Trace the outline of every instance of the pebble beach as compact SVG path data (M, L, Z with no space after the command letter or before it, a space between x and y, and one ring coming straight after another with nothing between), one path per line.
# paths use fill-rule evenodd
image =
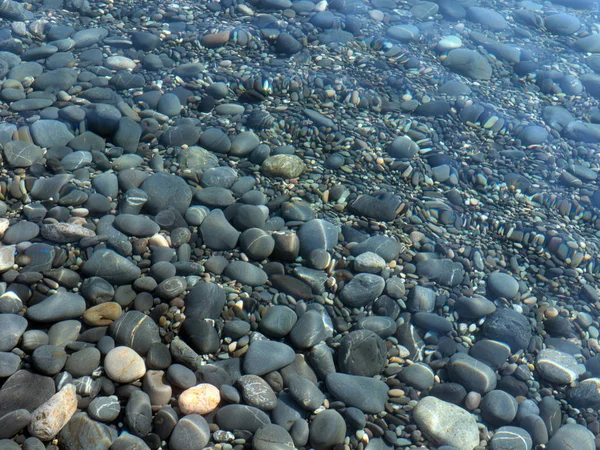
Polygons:
M0 0L0 450L312 450L596 450L600 445L600 6L597 0L516 1L512 0L176 0L168 3L155 0Z

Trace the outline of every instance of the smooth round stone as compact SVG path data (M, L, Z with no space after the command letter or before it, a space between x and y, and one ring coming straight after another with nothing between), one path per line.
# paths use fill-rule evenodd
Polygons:
M182 450L201 449L205 447L210 440L211 434L208 422L200 415L195 414L191 414L183 417L179 420L173 431L169 440L169 448L176 450Z
M240 244L244 252L251 258L260 261L270 256L275 248L275 241L269 233L259 228L250 228L243 232L240 237Z
M140 390L135 390L130 393L125 410L124 422L130 432L137 436L147 436L152 427L152 408L149 396L144 392Z
M342 416L336 410L325 410L317 415L311 422L309 434L310 438L310 445L316 450L330 449L336 445L343 443L346 433L346 424Z
M493 450L531 450L533 445L532 439L529 433L522 428L510 426L505 426L498 429L495 433L490 442L490 448Z
M511 423L516 416L518 406L517 402L513 396L501 390L493 390L486 394L482 399L480 406L482 418L488 423L492 424L494 426L503 426Z
M573 443L577 443L577 450L592 450L596 449L594 436L587 428L581 425L569 423L562 426L552 437L547 444L546 449L551 450L563 450L573 446Z
M203 383L185 390L179 397L178 402L179 407L183 414L199 414L204 415L213 411L219 404L221 399L219 389L211 384Z
M0 378L4 379L9 377L15 373L19 368L21 364L21 358L17 355L11 352L0 352Z
M86 307L85 300L80 295L66 292L59 292L48 297L41 302L28 308L26 315L28 319L38 322L46 323L51 322L58 322L63 320L79 318L85 311Z
M383 382L370 377L365 377L339 373L329 373L326 377L326 383L327 389L332 396L346 405L355 407L366 413L377 414L384 410L385 404L388 400L388 386Z
M481 24L490 29L495 31L499 31L507 28L508 24L504 18L501 14L491 9L482 7L476 7L475 6L467 8L467 18L472 21Z
M489 80L492 75L492 67L486 57L474 50L461 48L451 50L443 61L443 65L447 67L451 70L459 74L475 80Z
M16 435L30 423L31 419L31 414L26 409L18 409L0 417L0 439L9 439ZM41 449L45 448L41 442L35 438L30 438L36 440L41 444ZM27 450L26 444L22 447Z
M121 411L120 401L116 395L112 395L107 397L97 397L92 400L87 409L88 413L92 419L102 422L111 422L117 418Z
M483 339L476 342L474 346L469 351L469 355L480 361L485 363L495 370L497 370L503 365L510 355L510 347L504 343L487 339Z
M492 390L496 387L497 381L495 373L489 366L463 353L457 353L450 358L447 369L451 381L461 384L468 391L473 391L484 394Z
M294 326L290 333L290 339L295 348L300 349L309 349L320 342L322 340L326 339L327 335L324 325L322 314L314 310L309 310L300 317Z
M168 93L161 96L158 103L157 109L160 113L165 115L169 117L174 117L181 113L182 106L178 96L172 93Z
M127 346L131 348L141 355L145 355L152 344L161 342L158 325L152 319L141 312L130 310L124 314L110 325L109 330L109 335L113 337L118 345Z
M494 272L487 277L486 287L488 292L493 299L502 297L510 300L517 296L519 289L519 284L515 278L508 274L500 272Z
M65 124L56 120L43 119L37 121L30 125L29 129L30 129L33 140L37 146L49 148L55 146L59 146L66 145L73 139L74 135L70 132Z
M60 347L53 345L44 345L35 349L32 355L32 362L36 369L42 374L51 376L56 374L61 371L65 364L67 359L66 351Z
M237 383L241 391L241 393L244 403L264 411L269 411L274 409L277 404L277 396L268 383L258 376L254 375L244 375L237 380Z
M132 59L122 56L111 56L106 58L105 65L107 68L115 70L132 70L136 67L136 63Z
M251 330L251 325L247 322L243 320L233 320L226 322L223 328L223 336L231 338L235 340L239 339L247 335Z
M322 219L313 219L301 226L297 235L300 241L300 253L305 257L309 257L312 251L317 250L331 251L337 243L339 230L338 227L327 221Z
M99 350L93 347L89 347L78 351L70 355L65 366L65 370L73 376L77 378L91 374L100 364L101 355Z
M111 446L111 450L149 450L150 448L145 442L144 440L139 437L130 434L126 432L122 432L120 436L115 440Z
M115 429L91 419L85 412L79 412L74 415L57 436L61 443L66 448L97 448L108 449L112 443L117 437L118 433Z
M9 141L4 147L4 155L8 164L12 167L29 167L39 161L43 157L44 153L42 149L34 144L21 141ZM11 109L15 110L15 103L12 103ZM42 107L50 106L51 105L46 105Z
M385 287L385 280L381 277L377 275L365 273L359 273L352 278L343 288L340 294L340 299L344 305L353 308L357 308L368 305L377 299L382 293Z
M375 253L371 252L366 252L361 254L356 257L353 264L356 271L360 272L376 274L380 273L386 266L385 260L380 256Z
M207 128L201 135L199 139L198 144L205 149L215 153L224 154L229 152L231 148L231 141L227 135L222 129L218 128Z
M317 385L307 378L300 376L293 376L289 382L289 392L292 398L303 408L310 412L312 412L322 405L325 398L323 393L320 390Z
M265 284L268 279L267 274L260 268L250 263L242 261L233 261L224 269L224 275L245 285L252 286L261 286Z
M290 179L299 177L305 169L305 164L297 155L279 154L278 155L270 156L265 159L261 165L261 170L266 176L273 177L280 177L286 179Z
M171 364L168 368L166 375L168 382L179 389L188 389L193 388L196 384L196 377L193 371L186 367L182 365L178 364Z
M283 343L266 340L259 340L250 344L244 358L243 367L244 373L261 376L273 371L278 370L292 363L295 358L295 353L293 349L287 345Z
M436 315L438 314L423 312L415 312L412 317L412 323L416 326L425 330L433 331L442 335L452 332L452 323L451 323L443 317Z
M121 346L113 349L106 355L104 362L104 368L107 375L111 380L124 384L130 383L143 377L146 372L144 360L132 349L128 347Z
M240 234L227 220L221 209L214 209L209 213L200 226L200 231L205 245L214 250L232 250L237 244Z
M410 25L395 25L388 28L387 33L389 36L400 41L406 42L417 39L420 35L420 31L416 26Z
M2 313L4 314L0 314L0 351L5 352L10 352L17 344L27 328L28 323L26 319L19 315Z
M292 438L286 429L278 425L270 424L264 426L257 430L253 437L252 446L253 450L275 450L292 449L296 448L292 439Z
M482 328L483 336L489 339L507 343L511 348L511 353L516 353L518 350L527 348L531 339L532 335L531 327L526 317L513 309L499 309L487 317Z
M211 283L198 283L190 292L186 297L185 301L186 305L186 316L201 319L215 319L219 317L226 303L226 294L217 284Z
M218 187L230 189L237 179L237 173L233 168L220 166L218 167L209 168L202 172L202 176L200 182L201 186L205 188L212 187Z
M245 430L254 433L263 426L271 423L268 415L259 409L248 405L237 405L227 405L219 409L215 417L216 424L223 430L233 431L234 430Z
M200 354L208 354L215 353L219 347L219 335L213 324L205 320L193 318L186 318L183 324L182 331L182 335L185 339L186 343L190 345L192 349Z
M129 214L120 214L115 218L114 225L117 229L130 236L143 237L148 237L152 236L160 231L160 228L158 224L146 216Z
M475 295L471 297L462 296L457 299L454 305L454 310L459 313L460 318L477 320L495 312L496 311L496 307L494 303L482 296Z
M430 389L434 384L434 374L430 367L422 363L416 363L410 365L402 370L398 375L398 379L407 384L419 390L423 390Z
M111 324L122 315L122 308L117 302L107 302L94 306L86 311L83 315L83 319L85 323L91 326L107 326Z
M115 291L112 285L102 278L96 277L90 277L83 281L80 289L81 293L88 302L93 305L97 305L102 303L109 302L114 298Z
M387 359L387 351L384 341L376 334L369 330L358 330L349 333L342 339L338 351L338 363L340 371L354 375L367 376L373 376L381 373L385 366Z
M218 105L215 109L215 113L221 115L239 115L244 113L245 109L243 105L232 103L223 103Z
M357 322L358 329L365 329L369 330L373 332L383 339L384 339L392 335L396 332L397 326L396 322L390 317L384 316L369 316L360 318Z
M68 223L56 223L52 224L44 224L41 228L41 234L46 239L53 242L62 243L77 242L84 238L92 238L96 236L95 232L80 225Z
M272 305L267 309L259 323L259 327L261 332L270 337L277 339L283 338L289 334L298 320L296 313L289 307L281 305Z
M409 311L413 313L420 312L432 312L434 309L437 296L435 292L431 289L420 286L415 286L411 291L408 298L407 307Z
M521 420L519 424L522 428L528 432L532 439L534 445L544 445L548 443L549 438L547 429L543 419L537 415L531 414L526 416Z
M140 277L141 271L133 262L111 250L107 249L100 249L95 251L92 255L84 264L82 268L83 273L87 276L99 277L112 284L122 285L131 283Z
M570 354L552 349L542 349L539 353L536 359L536 368L542 378L550 382L557 384L570 384L577 380L579 376L584 370L577 362L575 358Z
M437 445L447 445L462 449L473 448L479 445L479 433L474 416L458 406L438 399L434 397L431 396L421 399L414 409L413 414L414 420L421 431L432 439Z
M196 226L201 225L204 220L208 215L210 211L207 207L203 206L199 206L195 205L187 209L184 216L186 221L189 225Z
M163 173L155 173L145 180L140 187L148 196L148 200L143 207L151 214L157 214L161 211L170 208L176 209L180 214L184 214L191 202L192 196L191 190L187 183L180 177Z
M444 37L438 42L437 47L438 51L443 52L462 47L463 43L461 39L457 36L453 35L449 35Z
M568 400L571 405L577 408L589 408L596 409L600 404L600 379L596 378L591 378L584 380L568 391Z
M243 132L237 135L231 142L231 148L229 154L236 156L243 157L248 155L261 143L258 137L255 133L250 131L251 132Z
M24 241L29 241L33 239L38 235L40 231L40 227L36 223L25 221L20 221L9 227L5 232L2 240L5 245L17 244Z
M417 271L419 275L433 281L435 281L444 286L450 287L455 286L460 284L464 278L464 268L461 263L446 258L444 259L433 259L417 262Z

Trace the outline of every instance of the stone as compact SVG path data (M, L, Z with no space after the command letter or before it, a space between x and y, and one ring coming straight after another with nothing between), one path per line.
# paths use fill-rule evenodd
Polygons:
M6 380L0 389L0 418L12 411L20 409L24 409L31 412L48 400L55 394L55 386L52 378L33 373L25 370L19 370Z
M220 393L218 388L208 383L203 383L187 389L180 394L178 401L178 405L183 414L196 414L205 415L215 410L221 401Z
M9 352L15 348L26 329L28 324L27 320L20 315L3 313L4 314L0 314L0 351L5 352Z
M577 380L579 376L584 370L577 362L575 358L570 354L552 349L545 349L540 351L536 359L536 368L542 378L550 382L557 384L570 384Z
M266 176L273 177L280 177L286 179L296 178L300 176L305 169L305 165L299 157L295 155L280 154L278 155L270 156L261 164L261 170Z
M125 410L125 415L124 422L130 432L139 437L144 437L148 435L152 428L152 408L149 395L147 393L140 390L135 390L130 393Z
M41 233L44 238L50 241L58 243L66 243L77 242L84 238L91 238L96 236L95 232L78 224L66 223L55 223L53 224L45 224L41 226Z
M169 440L169 448L176 450L201 450L206 447L210 439L211 434L208 422L200 415L196 414L191 414L183 417L179 420L173 431Z
M210 248L214 250L232 250L237 244L240 234L227 220L221 209L214 209L209 213L200 226L200 230L204 243Z
M381 381L373 378L352 375L340 373L329 373L326 378L326 385L328 390L333 397L341 401L347 406L352 406L357 408L366 413L373 414L377 414L384 410L385 404L388 400L388 386Z
M522 428L510 426L505 426L498 429L495 433L490 442L490 448L493 450L531 450L533 447L533 441L529 433Z
M345 285L340 294L340 299L344 305L354 308L357 308L368 305L375 301L382 293L385 287L385 280L381 277L377 275L366 273L360 273L356 275Z
M283 450L287 449L292 450L296 448L292 439L292 438L286 429L278 425L273 424L269 424L258 429L254 435L252 443L252 448L256 450Z
M67 384L58 392L32 412L31 416L31 420L28 426L28 430L31 435L43 441L48 441L54 438L58 434L71 418L77 409L77 403L76 390L74 384Z
M245 355L243 365L243 369L246 374L251 374L261 376L273 371L278 370L292 363L295 357L295 353L293 349L287 345L283 343L266 340L259 340L250 344L248 350Z
M450 51L447 56L443 61L443 64L453 71L461 75L477 80L489 80L492 75L492 67L486 57L474 50L459 48Z
M85 311L86 307L85 300L79 294L64 292L59 292L48 297L41 302L34 305L28 308L26 315L28 319L38 322L46 323L51 322L57 322L68 319L75 319L80 317Z
M39 161L44 156L44 151L39 146L23 141L10 141L3 147L3 152L7 162L12 167L29 167Z
M112 284L122 285L131 283L140 277L141 271L135 264L128 259L109 249L100 249L95 251L89 259L83 265L82 270L85 275L91 277L100 277Z
M508 393L500 390L494 390L487 393L482 399L479 407L481 410L481 415L485 422L498 427L510 424L514 419L516 417L518 405L516 399Z
M484 394L494 389L497 383L496 375L489 366L463 353L456 353L450 358L447 369L451 381L458 383L464 386L467 391L473 391Z
M592 450L596 449L594 435L585 427L578 424L569 423L562 426L550 439L546 447L547 450L560 450L567 449L574 444L575 442L578 450Z
M190 205L192 197L192 191L186 182L181 178L177 176L164 173L155 173L145 180L140 187L148 195L148 199L143 208L151 214L157 214L161 211L170 207L176 209L180 214L184 214L187 209Z
M477 423L474 417L466 411L458 406L438 399L430 396L420 400L413 411L413 415L415 422L424 435L436 445L448 445L454 447L459 450L470 450L479 445L479 432L477 427Z
M269 411L274 409L277 404L277 396L269 384L257 375L244 375L237 380L237 383L240 388L244 403L264 411Z
M68 129L64 123L56 120L43 119L33 122L30 126L31 135L36 145L47 148L58 146L67 145L74 136Z
M132 349L124 346L120 346L109 351L104 360L104 368L108 377L112 380L124 384L130 383L143 377L146 372L144 360Z
M109 328L109 335L113 337L118 345L130 347L141 355L145 355L152 344L161 342L158 325L148 316L138 311L130 310L112 323Z
M121 408L119 400L115 394L107 397L95 397L90 403L87 409L88 413L92 419L103 422L112 422L121 414Z
M253 434L263 426L271 423L268 415L257 408L246 405L239 405L234 404L230 405L226 405L219 409L215 417L216 424L223 430L233 431L234 430L246 430Z
M501 297L511 300L519 293L519 285L516 279L510 275L502 272L493 272L488 276L486 286L491 298L494 299Z
M383 370L387 361L387 350L384 342L378 335L371 331L362 329L350 332L341 341L338 351L338 365L341 372L368 377L380 374Z
M489 339L507 343L511 348L511 352L515 354L518 350L527 348L531 339L532 335L531 327L527 318L518 312L512 309L499 309L487 317L482 328L483 336Z
M336 410L325 410L320 413L311 421L309 434L310 436L310 445L316 450L321 450L330 449L335 446L343 443L346 433L346 425L342 416Z
M92 448L96 450L108 450L113 442L117 437L118 433L115 429L103 424L90 419L90 417L84 412L80 412L75 414L59 434L58 438L62 447L66 450L76 450Z

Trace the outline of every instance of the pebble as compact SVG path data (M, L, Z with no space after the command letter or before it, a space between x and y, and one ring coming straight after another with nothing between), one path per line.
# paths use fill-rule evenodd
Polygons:
M429 437L435 445L448 445L456 448L460 450L470 450L479 445L479 433L476 421L474 417L466 411L458 406L438 399L430 396L420 400L413 411L414 419L417 425L425 435Z
M77 399L74 385L68 384L57 393L31 413L31 420L28 426L28 430L31 435L43 441L48 441L54 438L58 434L71 418L77 409Z
M221 401L220 392L214 385L203 383L183 391L179 397L178 405L183 414L205 415L215 410Z
M551 349L543 349L538 355L536 359L536 367L542 378L553 383L560 384L569 384L577 380L582 370L574 357L566 353Z
M146 372L144 360L132 349L128 347L120 346L111 350L106 356L104 360L104 368L108 377L112 380L124 384L130 383L143 377Z
M385 404L388 399L388 393L389 389L382 381L367 377L338 373L329 373L326 378L326 383L328 391L337 399L341 401L346 405L355 407L366 413L377 414L384 410Z
M189 414L180 419L174 429L169 440L169 446L175 450L200 449L205 448L210 438L210 432L209 425L205 419L199 414Z

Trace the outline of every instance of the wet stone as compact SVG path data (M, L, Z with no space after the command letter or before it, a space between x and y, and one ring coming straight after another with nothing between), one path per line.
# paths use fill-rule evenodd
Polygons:
M497 429L490 443L490 448L493 450L507 450L511 449L518 450L530 450L533 446L533 442L529 433L522 428L511 426L505 426Z
M94 398L87 408L87 412L92 419L102 422L111 422L117 418L121 412L121 408L118 396L112 395L107 397L98 397Z
M210 439L211 435L208 423L201 415L195 414L191 414L181 418L174 429L169 440L169 447L175 450L186 450L192 448L202 448L206 446Z
M242 397L245 403L264 411L269 411L274 409L277 403L277 397L275 393L268 383L258 376L254 375L244 375L237 380L237 383L240 388Z
M310 423L310 445L317 450L321 450L331 448L343 442L346 432L346 425L342 416L336 410L326 410L317 415Z
M369 330L357 330L350 333L343 338L338 353L338 363L340 371L354 375L367 376L373 376L382 372L385 366L387 357L387 351L383 340L373 332Z
M292 363L295 357L293 349L285 344L277 342L265 340L259 340L251 344L245 355L243 365L243 369L245 373L261 376L273 371L280 369Z
M553 383L560 384L569 384L577 380L582 370L574 357L566 353L552 349L543 349L538 355L536 361L536 368L542 378Z
M385 282L383 278L377 275L362 273L353 277L348 284L345 285L341 292L340 297L341 301L347 306L352 307L358 307L365 306L371 303L381 295L385 287Z
M474 391L483 394L495 389L497 383L496 376L489 366L467 355L458 353L450 358L448 365L448 370L451 381L461 384L469 391Z
M489 339L507 343L510 346L513 353L521 349L527 348L532 335L530 324L526 317L512 309L499 309L487 317L482 329L483 335Z
M332 396L341 401L346 405L356 407L365 413L378 414L383 410L388 399L388 388L386 384L379 380L373 378L339 373L331 373L327 375L326 382L327 389Z

